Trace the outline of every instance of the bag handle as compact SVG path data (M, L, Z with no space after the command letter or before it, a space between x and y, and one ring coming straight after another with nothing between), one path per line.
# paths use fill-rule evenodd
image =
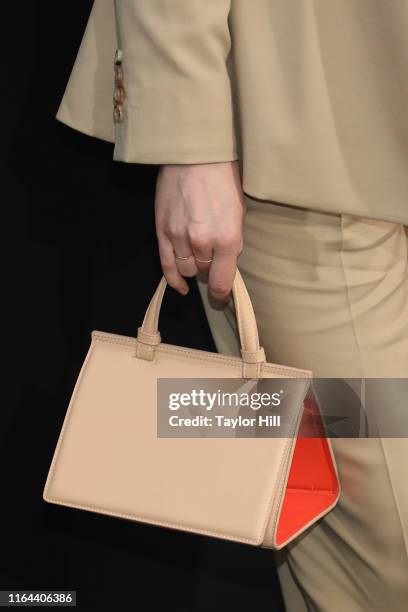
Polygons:
M241 275L237 268L232 290L239 333L243 366L242 377L247 378L260 378L261 364L266 361L264 350L259 344L259 336L255 316L249 295ZM163 276L148 306L142 325L138 329L136 351L136 357L147 360L153 360L156 346L160 344L161 338L158 328L159 315L163 297L167 284L165 277Z

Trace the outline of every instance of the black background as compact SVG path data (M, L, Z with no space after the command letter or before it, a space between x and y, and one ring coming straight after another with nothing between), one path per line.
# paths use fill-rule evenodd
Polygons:
M3 354L13 367L3 386L11 395L3 394L0 427L1 502L0 507L0 589L77 589L79 608L99 607L104 604L141 607L143 601L172 610L220 609L240 605L279 611L283 609L272 552L123 521L46 504L42 499L42 489L71 392L90 341L93 328L133 336L161 274L154 231L153 204L156 167L112 162L112 146L69 129L54 118L79 45L91 5L90 0L64 2L29 0L23 3L7 3L7 18L3 23L3 38L9 40L3 59L3 135L2 210L3 243L10 242L3 256L3 302L10 310L3 318L3 337L11 335L10 345L3 343ZM189 295L184 298L169 290L165 298L160 327L165 342L215 350L194 282Z

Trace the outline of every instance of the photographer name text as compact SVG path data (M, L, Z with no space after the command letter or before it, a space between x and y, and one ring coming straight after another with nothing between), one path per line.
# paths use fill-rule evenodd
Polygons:
M212 417L200 415L192 417L180 417L177 415L173 415L169 417L169 424L173 427L220 427L234 429L240 427L244 428L253 427L280 427L281 423L281 415L259 415L252 417L244 417L240 416L236 417L226 417L222 415L215 415Z

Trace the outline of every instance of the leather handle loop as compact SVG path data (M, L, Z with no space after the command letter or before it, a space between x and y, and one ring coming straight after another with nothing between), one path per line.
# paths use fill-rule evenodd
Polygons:
M265 353L263 347L261 347L256 351L255 352L242 350L241 348L241 355L244 361L248 363L257 363L266 361L266 358Z
M239 270L237 269L232 291L241 346L241 355L244 363L243 372L243 377L258 376L260 371L260 364L266 361L264 350L260 346L257 326L255 316L249 295ZM154 347L160 343L160 334L158 328L159 315L164 294L167 284L165 277L163 276L148 306L142 325L138 330L136 356L145 359L154 359Z
M151 333L147 332L141 327L139 327L138 330L138 336L137 334L138 341L148 345L155 346L157 346L161 341L161 337L159 332Z

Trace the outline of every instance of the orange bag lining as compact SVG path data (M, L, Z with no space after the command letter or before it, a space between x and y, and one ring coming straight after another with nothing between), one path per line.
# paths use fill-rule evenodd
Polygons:
M339 482L327 440L325 436L319 409L313 396L309 394L304 403L304 410L297 440L295 444L290 471L276 531L276 544L281 545L315 518L331 507L337 499L339 491ZM325 437L304 437L309 431L309 435L317 434Z

